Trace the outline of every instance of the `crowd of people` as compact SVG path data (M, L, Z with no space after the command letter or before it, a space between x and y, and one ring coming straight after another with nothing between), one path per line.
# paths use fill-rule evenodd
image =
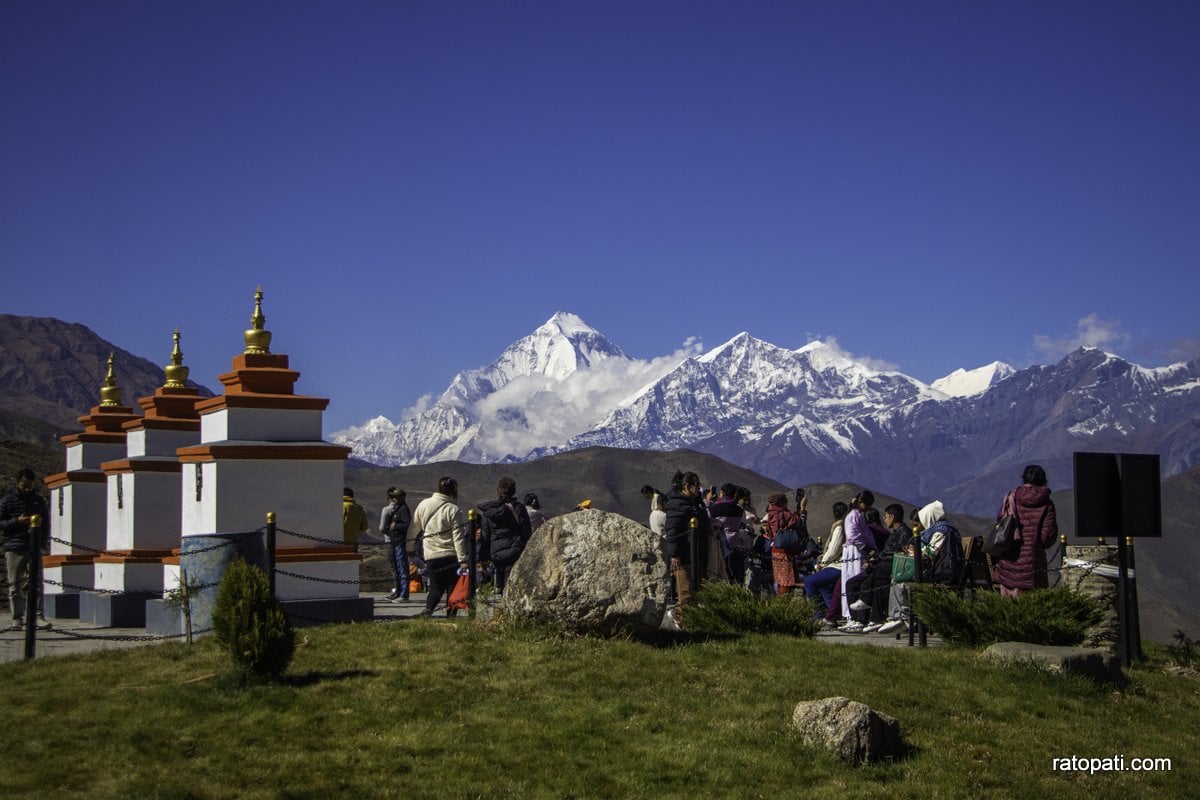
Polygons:
M672 615L677 623L701 582L729 581L761 596L802 592L813 602L819 626L857 633L890 633L908 626L908 584L916 580L951 585L961 578L964 561L963 539L937 500L908 512L896 502L876 510L874 493L866 490L831 506L833 521L827 536L815 539L808 530L808 496L803 488L796 490L794 504L783 491L769 495L762 515L755 508L750 490L733 484L705 487L696 472L676 472L666 492L645 484L640 491L649 506L648 526L660 539L673 589ZM443 477L436 492L409 515L402 491L389 489L390 504L383 512L379 530L387 533L397 583L391 599L407 599L407 555L419 552L428 584L425 614L431 614L467 565L468 527L457 501L457 482ZM1030 464L1002 508L1016 507L1022 532L1018 549L993 561L992 574L1006 597L1047 585L1046 550L1058 537L1057 518L1043 468ZM544 518L535 494L518 501L514 480L505 476L497 486L498 499L479 505L481 526L476 553L498 593L502 593L513 565Z
M651 502L650 528L661 535L676 589L676 619L701 581L731 581L757 594L803 592L814 604L818 625L854 633L891 633L909 626L908 586L917 581L956 586L962 580L965 559L962 535L947 518L942 502L935 500L906 514L901 504L888 504L881 515L871 491L861 491L848 501L832 504L833 523L822 546L808 531L808 498L803 488L796 490L794 508L790 508L785 492L769 495L764 516L755 511L749 490L731 484L703 489L696 473L680 472L673 477L671 489L664 494L647 485L641 491ZM996 520L1011 506L1019 518L1019 540L1015 548L992 559L992 574L1003 595L1016 598L1021 592L1048 586L1046 550L1058 539L1057 517L1043 467L1031 464L1023 472L1021 485L1008 494Z
M808 496L803 488L796 490L793 506L784 492L768 495L764 514L755 509L749 489L731 484L704 487L695 472L676 472L666 493L644 485L641 492L649 504L649 528L660 537L675 597L671 613L677 622L701 582L729 581L761 596L802 591L814 604L819 624L848 632L891 632L907 626L908 584L916 579L949 585L959 578L964 558L961 537L938 500L906 513L898 503L877 511L873 493L865 490L832 506L833 522L825 539L813 539L808 528ZM434 493L410 511L404 490L389 486L379 523L395 585L387 600L409 600L411 576L419 572L427 588L424 615L432 615L469 565L470 529L458 501L458 483L451 477L441 478ZM1032 464L1024 469L1021 484L1006 495L997 517L1015 510L1020 530L1018 546L992 562L992 576L1006 597L1047 585L1046 549L1058 539L1057 519L1044 468ZM529 493L519 500L512 477L499 480L496 499L480 504L476 558L499 596L534 531L546 520L536 495ZM34 491L34 474L26 468L19 473L16 487L0 501L0 523L14 624L19 626L24 602L19 588L28 569L30 516L47 512L45 500ZM356 545L360 534L368 529L367 517L348 486L343 495L344 541Z

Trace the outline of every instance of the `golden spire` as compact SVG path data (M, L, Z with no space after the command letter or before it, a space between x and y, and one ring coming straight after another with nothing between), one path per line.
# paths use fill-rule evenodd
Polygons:
M260 285L257 290L255 296L255 307L251 319L251 328L243 333L246 346L245 354L270 354L269 346L271 339L271 333L264 329L265 318L262 312L262 303L263 293Z
M117 384L114 372L114 354L110 352L107 362L107 371L103 386L100 391L101 402L100 407L104 408L113 407L117 407L121 405L121 391Z
M173 389L186 388L186 383L190 370L183 363L183 356L180 346L180 333L177 327L173 335L174 346L171 356L171 363L164 368L166 379L164 387Z

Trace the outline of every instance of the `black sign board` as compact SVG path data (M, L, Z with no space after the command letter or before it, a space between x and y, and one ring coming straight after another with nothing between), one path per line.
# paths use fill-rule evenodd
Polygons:
M1076 453L1074 455L1076 536L1080 538L1161 537L1162 518L1159 456L1154 454Z

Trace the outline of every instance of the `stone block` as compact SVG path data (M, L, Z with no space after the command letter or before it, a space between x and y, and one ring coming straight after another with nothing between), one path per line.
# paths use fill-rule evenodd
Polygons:
M1127 681L1121 669L1119 658L1110 650L1080 647L1037 645L1019 642L1003 642L991 645L983 653L983 658L1002 664L1018 663L1035 665L1053 672L1082 675L1097 683L1122 685Z

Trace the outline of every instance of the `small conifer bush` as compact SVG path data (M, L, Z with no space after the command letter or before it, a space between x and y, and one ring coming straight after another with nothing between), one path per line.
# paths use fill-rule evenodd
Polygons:
M1102 612L1099 602L1084 594L1063 588L1024 592L1017 598L1002 597L998 592L975 592L974 596L965 598L944 587L926 584L915 584L911 587L913 611L946 642L969 647L980 647L1003 641L1022 642L1041 645L1076 645L1082 641L1088 628L1100 621Z
M771 596L763 600L740 586L726 582L703 583L694 596L694 602L683 609L683 625L688 631L726 634L749 633L778 633L797 636L812 636L815 632L813 605L801 595Z
M237 672L244 677L269 680L277 679L289 665L295 650L294 630L279 601L271 592L268 577L262 570L239 558L231 563L221 581L212 614L212 626L216 640L230 654Z

